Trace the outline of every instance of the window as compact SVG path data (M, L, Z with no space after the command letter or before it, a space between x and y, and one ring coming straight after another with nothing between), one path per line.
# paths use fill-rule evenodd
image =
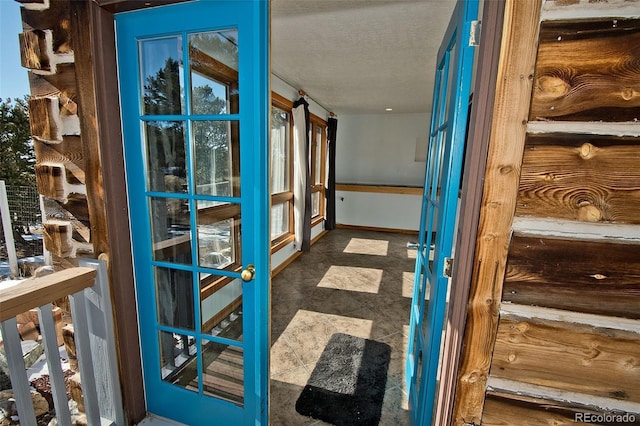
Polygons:
M289 241L288 237L293 234L293 193L291 187L293 169L291 155L293 139L292 135L293 125L291 118L292 103L278 95L274 93L272 107L271 119L270 186L272 200L271 207L271 239L273 244Z
M293 192L291 186L293 178L293 158L291 154L293 147L293 132L292 111L293 103L280 95L272 92L270 173L271 205L271 230L272 252L293 240ZM326 170L327 128L326 121L310 113L309 139L310 143L310 167L312 207L312 227L324 220L325 181Z
M326 151L327 143L326 134L327 126L325 121L320 119L316 116L312 115L310 121L310 127L309 131L310 141L310 164L311 168L310 173L311 177L312 225L319 223L324 217L325 184L326 166Z

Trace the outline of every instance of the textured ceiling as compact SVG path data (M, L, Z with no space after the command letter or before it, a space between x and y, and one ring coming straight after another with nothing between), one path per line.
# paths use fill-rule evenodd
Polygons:
M384 113L385 108L393 108L394 113L426 112L430 110L436 57L439 46L455 4L455 0L272 0L272 43L271 52L272 70L276 75L295 87L304 90L312 99L332 112L353 114Z

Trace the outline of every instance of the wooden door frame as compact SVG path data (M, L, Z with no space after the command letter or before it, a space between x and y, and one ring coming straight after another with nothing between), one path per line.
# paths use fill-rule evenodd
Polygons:
M93 65L85 71L93 73L93 86L85 85L85 90L94 92L82 99L86 102L94 102L96 133L101 161L107 238L109 253L117 254L108 258L119 360L120 375L128 380L121 380L125 414L128 424L135 424L147 416L142 374L130 235L130 230L126 190L120 108L117 73L114 13L141 8L145 3L122 0L98 0L94 2L85 2L89 37L83 48L75 51L77 62ZM475 250L476 241L493 101L495 90L504 5L504 0L483 2L483 25L477 70L474 91L475 100L472 106L462 191L461 210L458 237L456 242L457 252L453 274L449 325L447 325L440 390L435 416L437 424L450 424L461 353ZM163 0L162 4L176 3L176 0Z
M477 59L473 92L473 100L470 113L462 184L459 225L455 246L456 251L451 286L450 304L442 357L441 377L437 393L437 399L434 414L434 424L443 425L451 424L462 350L471 281L475 266L474 261L487 156L500 52L505 0L485 0L482 4L482 14L480 44Z
M146 417L146 406L142 370L139 333L130 234L129 214L126 189L120 106L118 87L114 13L146 7L143 1L109 0L75 2L72 26L75 37L80 43L74 50L83 135L89 135L95 149L88 153L92 159L98 185L92 192L100 192L102 203L90 206L95 216L104 218L104 229L92 229L92 234L97 232L100 241L107 241L96 252L107 261L113 308L123 408L127 424L136 424ZM154 6L175 3L183 0L156 0Z

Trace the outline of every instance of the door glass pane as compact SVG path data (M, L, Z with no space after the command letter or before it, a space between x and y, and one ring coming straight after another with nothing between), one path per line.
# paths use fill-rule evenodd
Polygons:
M271 124L271 150L270 154L271 158L270 170L271 176L271 194L274 194L290 190L289 177L289 162L290 130L290 114L282 109L276 107L272 107Z
M436 171L435 169L436 177L436 195L435 199L438 204L440 199L442 188L442 181L444 173L443 172L445 152L445 145L447 142L448 132L448 128L444 128L438 135L438 149L436 155Z
M239 196L239 159L237 155L239 147L239 130L237 121L194 121L192 127L192 135L195 147L195 165L196 193L201 195L224 196Z
M186 166L185 154L186 150L185 143L185 132L184 121L151 121L145 123L145 139L147 159L147 183L150 191L183 193L187 191Z
M198 33L189 36L189 52L191 87L191 98L192 114L234 114L239 112L238 99L238 55L237 30L228 30Z
M199 266L204 267L222 269L235 264L241 264L239 242L240 228L240 205L233 203L219 203L199 200L197 204L197 234L199 254Z
M271 228L271 238L272 240L284 234L289 232L289 216L290 202L284 202L284 203L273 205L271 208L271 220L270 224Z
M444 108L446 99L446 91L448 82L447 82L445 73L446 69L446 63L443 63L441 68L437 69L438 87L437 86L438 94L437 103L433 107L435 108L434 119L435 129L437 129L442 126L442 125L446 119L445 112Z
M417 281L418 285L418 296L415 301L416 305L421 306L422 306L422 300L428 300L428 296L426 292L426 286L427 288L425 274L423 268L421 267L420 273L419 277Z
M243 331L242 314L242 282L240 279L205 273L200 273L200 301L202 321L202 332L213 336L222 337L238 341L242 340Z
M182 38L179 36L139 41L139 56L142 75L143 101L143 115L178 115L183 113L183 102L184 92L182 82L183 65L182 60Z
M150 197L150 203L153 259L159 261L164 261L185 264L191 264L191 243L190 220L188 200L176 198L170 198Z
M187 363L195 356L196 349L194 337L186 334L179 334L163 331L159 331L161 374L162 379L171 383L177 384L181 383L182 374Z
M454 102L452 102L454 93L456 88L455 84L456 78L456 73L457 69L452 61L456 59L456 51L457 47L454 41L450 49L447 59L449 63L448 75L449 83L448 82L449 89L446 94L447 117L452 117L452 108L455 108ZM463 108L467 106L464 104Z
M181 328L191 331L195 331L194 311L193 276L191 272L177 269L154 266L157 316L158 324L176 328Z
M224 399L240 405L244 403L244 368L243 349L239 347L217 343L218 342L208 341L203 339L202 346L203 370L203 390L204 394Z

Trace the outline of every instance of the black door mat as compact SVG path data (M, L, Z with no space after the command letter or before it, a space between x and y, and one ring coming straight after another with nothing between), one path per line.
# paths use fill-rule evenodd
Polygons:
M384 343L340 333L332 335L308 381L296 403L297 413L340 426L379 425L386 384L391 351L390 346Z

